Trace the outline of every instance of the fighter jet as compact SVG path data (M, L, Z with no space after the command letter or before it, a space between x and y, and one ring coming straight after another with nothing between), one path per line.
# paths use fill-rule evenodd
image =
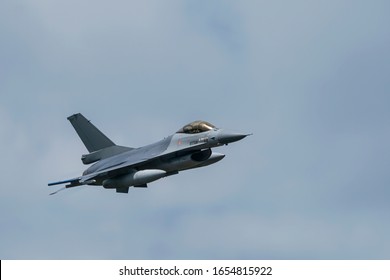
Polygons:
M93 164L83 172L82 176L66 180L51 183L47 186L66 184L64 188L52 193L54 194L61 190L84 185L101 186L107 189L114 189L119 193L128 193L129 187L146 188L148 184L161 178L177 174L181 171L211 165L223 159L226 155L210 150L213 148L241 140L250 134L237 133L218 128L206 121L194 121L184 126L172 135L152 144L137 148L126 147L117 145L105 135L81 114L77 113L68 117L70 121L89 153L82 155L81 159L84 165Z

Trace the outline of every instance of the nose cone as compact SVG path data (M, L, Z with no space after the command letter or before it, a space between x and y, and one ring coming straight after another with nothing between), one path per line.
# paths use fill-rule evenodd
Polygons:
M222 144L226 144L238 141L251 134L245 134L233 132L223 130L219 132L218 138L218 142Z

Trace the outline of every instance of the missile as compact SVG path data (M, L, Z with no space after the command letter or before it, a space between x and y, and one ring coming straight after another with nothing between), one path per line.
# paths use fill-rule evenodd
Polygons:
M148 169L146 170L142 170L133 172L123 175L108 179L104 180L103 185L104 188L123 188L131 186L136 186L146 184L154 181L166 176L167 175L166 171L158 169Z

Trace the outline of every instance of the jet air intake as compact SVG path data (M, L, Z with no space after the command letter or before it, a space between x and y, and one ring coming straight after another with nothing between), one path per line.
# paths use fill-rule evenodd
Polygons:
M205 150L199 151L186 155L167 160L160 163L159 167L167 171L168 172L185 170L193 168L201 167L209 165L217 162L224 158L225 155L218 153L212 152L210 148Z
M191 158L193 161L200 162L207 160L211 156L212 152L211 149L208 149L204 150L191 154Z
M137 186L146 184L154 181L166 176L168 174L164 170L156 169L149 169L145 170L141 170L116 177L104 180L103 185L104 188L125 188L131 186Z

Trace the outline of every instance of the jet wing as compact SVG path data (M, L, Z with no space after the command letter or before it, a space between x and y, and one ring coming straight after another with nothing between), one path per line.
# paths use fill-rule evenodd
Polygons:
M71 183L68 185L77 186L75 185L79 184L81 177L77 177L77 178L70 179L56 182L49 183L48 186L58 185L60 184Z
M66 186L52 193L49 194L52 195L53 195L67 188L75 187L83 185L88 183L81 183L80 181L81 177L77 177L77 178L70 179L56 182L50 183L47 185L50 186L62 184L68 183L70 184L64 185Z
M147 163L162 157L169 157L184 154L190 151L198 150L202 150L202 144L198 144L200 145L185 148L185 149L170 151L165 151L161 153L156 153L156 151L152 151L145 153L138 154L134 154L124 162L120 163L117 165L108 167L105 169L99 170L90 174L84 175L76 178L55 182L47 184L49 186L70 183L65 186L67 188L79 186L84 185L94 184L98 181L103 181L103 180L127 173L134 169Z
M202 143L196 147L192 146L181 150L176 151L165 151L162 153L157 155L152 153L151 154L135 155L130 158L124 162L118 165L114 166L101 170L95 172L87 175L81 176L79 179L80 184L88 184L92 181L103 180L120 175L125 174L138 167L148 163L159 158L165 157L169 157L184 154L190 151L201 150Z
M127 161L119 165L105 169L86 175L80 177L79 182L82 184L87 184L90 182L98 180L103 180L107 178L115 177L115 176L127 173L132 169L134 169L136 166L141 165L145 163L150 160L151 160L155 159L153 158L134 162L135 161Z

